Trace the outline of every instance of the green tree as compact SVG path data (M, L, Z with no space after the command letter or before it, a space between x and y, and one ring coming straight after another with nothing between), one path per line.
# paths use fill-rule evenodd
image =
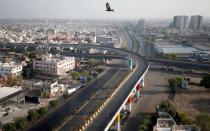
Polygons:
M167 100L165 101L164 101L160 104L160 108L166 109L164 110L169 113L172 117L175 117L177 113L175 107Z
M53 101L49 101L51 102L49 103L51 107L56 108L58 105L58 101L56 100L51 100Z
M89 74L87 70L86 70L82 72L81 75L81 76L85 77L89 75L87 74Z
M69 97L68 93L64 93L63 96L63 97L65 100Z
M27 122L26 118L20 118L15 121L15 125L17 129L22 129L22 130L26 128L27 124Z
M29 54L29 58L32 59L38 58L37 57L37 53L33 52Z
M38 110L33 109L31 110L29 110L28 113L27 119L30 121L35 121L37 118L38 120L39 114L37 111Z
M90 61L90 65L94 67L97 65L98 65L98 63L95 59L91 59Z
M5 125L4 124L3 131L16 131L16 127L14 123L9 123Z
M181 77L177 77L175 78L177 85L177 86L181 87L182 82L183 78Z
M208 89L210 89L210 74L209 74L205 77L203 77L203 78L200 83L200 84Z
M143 131L147 131L148 129L147 125L145 125L141 124L140 126L139 124L138 130L141 131L139 130Z
M42 107L38 109L38 111L39 117L40 117L44 116L47 112L48 111L46 107Z
M176 54L171 54L171 58L174 60L176 58Z
M210 131L210 115L204 112L196 116L196 124L200 127L201 131Z
M151 117L149 116L145 116L142 121L141 121L139 126L138 127L138 131L145 131L149 130L152 125Z
M80 78L81 74L79 72L75 71L71 73L72 78L75 79L75 80Z
M176 90L177 86L178 86L178 82L174 79L169 79L168 81L169 85L172 90Z
M189 118L187 114L183 112L184 113L180 113L179 116L181 124L185 125L189 125L192 124L192 120Z
M32 69L31 73L31 77L34 77L41 74L41 71L36 69Z
M98 68L95 70L99 73L103 72L105 70L102 68Z

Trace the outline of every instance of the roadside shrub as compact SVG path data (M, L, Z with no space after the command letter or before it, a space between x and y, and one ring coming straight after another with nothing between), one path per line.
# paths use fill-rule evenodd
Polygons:
M200 128L201 131L209 131L210 129L210 115L207 113L204 112L196 116L196 123Z
M139 126L138 127L138 131L148 131L152 125L151 117L149 116L145 116L142 121L141 121Z
M26 118L20 118L15 121L15 125L17 129L22 129L22 130L26 128L27 124L27 122Z
M4 124L3 131L16 131L17 130L15 124L13 123L9 123L5 125Z
M56 108L58 105L58 101L56 100L51 100L53 101L49 101L51 102L49 103L51 107Z
M103 72L105 70L101 68L96 68L96 71L99 73Z
M164 111L168 113L173 117L175 117L177 112L176 111L174 106L167 100L165 101L164 101L160 104L160 108L164 108L166 110Z
M181 113L179 114L180 122L185 125L189 125L192 124L192 120L189 118L187 114L183 112L184 113Z
M47 112L47 108L46 107L42 107L38 109L38 111L39 117L40 117L44 116Z
M31 110L29 110L28 113L27 120L30 121L34 121L38 119L39 117L39 112L38 114L37 110L33 109Z

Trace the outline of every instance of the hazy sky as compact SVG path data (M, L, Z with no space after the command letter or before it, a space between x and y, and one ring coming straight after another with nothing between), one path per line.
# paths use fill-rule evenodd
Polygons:
M0 0L0 18L106 18L142 18L140 17L149 18L169 18L175 15L181 15L179 14L190 15L199 14L209 18L210 14L210 0ZM115 13L109 13L105 12L105 4L107 1L110 2L111 6L115 9Z

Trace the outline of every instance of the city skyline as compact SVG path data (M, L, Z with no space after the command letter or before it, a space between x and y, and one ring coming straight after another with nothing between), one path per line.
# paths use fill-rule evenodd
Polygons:
M15 1L13 0L9 0L5 1L0 1L0 18L59 18L89 18L99 19L122 18L142 18L140 17L149 18L171 18L175 15L186 15L190 16L195 15L201 15L205 17L210 17L210 13L208 9L210 5L210 1L206 0L195 1L187 0L177 0L175 1L171 0L167 0L153 1L151 0L143 1L134 0L131 2L127 0L122 1L118 0L110 1L111 7L115 9L116 12L112 13L105 12L105 3L108 1L102 0L90 0L92 1L79 0L75 1L71 0L43 0L45 1L37 0L30 1L24 0Z

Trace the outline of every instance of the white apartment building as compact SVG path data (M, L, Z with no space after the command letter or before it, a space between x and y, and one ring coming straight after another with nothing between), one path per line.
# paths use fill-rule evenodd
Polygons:
M20 76L22 73L22 68L23 70L22 64L16 64L15 62L12 62L8 63L0 63L0 76L10 75L15 76Z
M42 74L50 75L55 76L61 76L65 75L67 71L73 70L75 67L75 58L73 57L56 56L52 56L50 53L49 55L43 56L41 57L43 58L34 59L33 62L33 69L36 69L42 72Z
M46 97L48 98L56 96L59 92L64 92L66 90L67 86L63 84L58 84L58 82L39 82L34 85L36 91L37 90L41 92L41 97Z

